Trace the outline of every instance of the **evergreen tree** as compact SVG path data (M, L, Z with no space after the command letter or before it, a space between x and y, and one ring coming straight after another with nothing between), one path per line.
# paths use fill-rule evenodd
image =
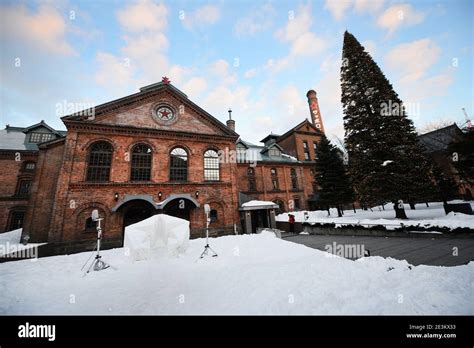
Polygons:
M398 204L400 200L412 202L425 194L433 184L429 179L430 165L417 141L416 134L412 121L408 119L402 102L381 70L353 35L345 31L342 56L341 78L342 102L344 114L345 140L349 158L349 170L355 189L362 204L369 205L379 204L383 202L393 202L397 218L407 218L402 205Z
M339 217L342 217L342 210L341 205L353 202L354 194L351 184L346 172L342 159L339 154L339 150L333 145L329 141L325 135L323 135L316 150L316 162L315 166L316 171L315 180L319 187L319 203L323 206L337 208Z

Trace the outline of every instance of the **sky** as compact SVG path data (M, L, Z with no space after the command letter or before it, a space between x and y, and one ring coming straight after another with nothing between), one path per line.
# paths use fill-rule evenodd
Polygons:
M125 1L104 0L10 1L1 0L0 5L0 126L28 126L43 120L56 129L65 129L60 116L138 92L139 88L159 81L166 76L193 101L224 123L228 117L227 109L232 108L237 131L243 139L256 143L270 133L281 134L310 116L305 93L312 88L317 92L322 118L327 135L333 139L344 135L342 110L340 100L340 71L343 34L346 29L357 38L381 68L407 107L408 115L419 129L438 122L463 124L465 120L461 107L474 119L473 20L474 2L469 0L421 1L359 0L313 1L155 1L151 0Z

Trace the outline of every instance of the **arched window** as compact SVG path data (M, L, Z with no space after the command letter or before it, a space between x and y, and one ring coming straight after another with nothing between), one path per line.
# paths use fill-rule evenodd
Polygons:
M213 150L207 150L204 154L204 179L207 181L219 181L220 179L219 164L219 157L217 152Z
M170 154L170 181L187 181L188 167L188 156L186 151L182 148L177 147L173 149Z
M88 218L87 218L85 223L85 227L84 231L87 232L95 232L97 231L96 226L96 222L91 219L93 218L90 217Z
M256 185L255 172L254 168L249 167L247 170L248 183L249 189L247 189L251 192L255 192L256 190Z
M132 151L131 162L131 181L149 181L151 178L152 154L152 151L149 145L143 144L138 144L133 147Z
M274 190L279 190L279 184L277 170L276 168L271 168L271 172L272 188Z
M217 210L213 209L210 212L210 222L214 222L218 220L218 214Z
M90 149L89 157L88 162L87 181L101 182L108 181L110 177L110 172L112 160L113 150L112 146L108 142L100 141L93 144Z
M284 202L281 200L277 199L277 200L272 201L279 206L277 210L276 211L276 215L278 215L284 212L285 210L284 206Z
M295 168L291 168L290 173L292 185L292 189L295 190L299 189L298 188L298 182L297 173Z

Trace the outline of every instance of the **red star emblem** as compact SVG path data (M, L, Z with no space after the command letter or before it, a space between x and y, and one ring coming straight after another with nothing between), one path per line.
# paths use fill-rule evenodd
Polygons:
M162 83L166 85L170 84L170 79L169 81L168 77L164 76L163 78L162 76Z
M162 111L160 111L160 113L163 119L164 118L169 119L169 116L167 116L171 113L165 110Z

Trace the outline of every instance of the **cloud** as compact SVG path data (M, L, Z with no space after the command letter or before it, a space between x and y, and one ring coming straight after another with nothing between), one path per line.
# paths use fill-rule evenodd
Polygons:
M190 30L196 27L201 27L214 24L220 19L220 11L218 7L214 5L206 5L199 8L192 12L188 13L184 13L184 17L182 20L183 25L186 29Z
M39 6L36 12L31 11L24 5L0 7L0 17L2 24L0 34L2 40L21 41L26 41L34 45L37 49L52 53L64 55L70 55L75 54L75 50L67 40L66 35L68 26L64 18L57 9L48 4L44 4Z
M112 66L116 66L122 74L123 81L127 77L135 82L133 86L142 86L159 81L163 75L171 78L172 82L178 84L186 80L186 76L190 75L190 69L182 66L170 63L168 56L169 42L166 31L167 31L169 10L164 4L157 4L148 0L139 0L116 12L117 19L121 27L123 44L118 54L114 54L107 52L98 52L96 59L98 66L95 79L103 84L108 83L113 90L121 85L116 85L113 70L105 64L109 62ZM122 70L125 63L126 71Z
M100 52L96 55L96 60L100 67L95 76L95 81L100 85L108 88L112 87L120 91L124 88L133 84L133 70L129 63L126 59L121 59L111 54ZM112 80L114 84L110 84Z
M278 72L294 64L298 57L316 56L319 54L326 48L327 44L322 38L320 38L310 31L312 23L311 8L308 4L305 6L300 6L296 14L291 13L285 26L279 29L275 33L275 37L282 42L289 43L290 47L288 55L284 57L276 59L269 59L265 65L264 69L274 73Z
M255 77L258 72L258 69L257 68L253 68L251 69L247 69L249 70L245 71L244 76L246 78L250 78Z
M403 26L412 26L423 22L425 15L424 13L417 11L409 4L397 4L390 7L383 12L378 18L376 24L380 27L384 29L388 30L388 35L390 35Z
M157 4L149 0L140 0L133 5L118 11L117 12L117 17L121 26L130 32L155 31L163 31L167 26L167 22L168 8L163 4Z
M399 44L393 48L386 54L385 59L387 66L396 78L400 91L401 96L405 103L420 103L421 100L431 97L437 97L445 95L454 80L453 71L450 69L444 69L439 72L430 74L441 56L442 52L441 48L430 38L425 38L411 42Z
M201 77L193 77L182 86L182 90L187 94L191 96L196 96L200 94L206 90L207 88L207 80Z
M288 20L286 25L276 31L275 36L280 40L284 42L292 42L305 33L309 31L312 23L311 9L309 5L305 6L301 6L298 10L296 16L293 12Z
M329 10L334 18L337 20L341 20L344 16L345 12L353 5L352 0L336 0L338 1L330 0L326 0L325 4L325 8Z
M378 12L383 6L384 0L326 0L325 4L325 8L330 12L335 19L339 21L345 16L346 12L352 9L358 14L369 13L373 14Z
M441 54L441 49L432 39L427 38L407 43L403 43L396 46L387 53L385 60L390 68L399 72L399 74L403 75L402 81L408 83L418 80L425 75L427 71L433 64L437 62Z
M272 26L272 17L275 13L275 10L271 4L267 3L257 8L255 8L246 16L239 19L236 23L234 27L234 32L237 37L252 36L260 32L264 31L268 29Z

